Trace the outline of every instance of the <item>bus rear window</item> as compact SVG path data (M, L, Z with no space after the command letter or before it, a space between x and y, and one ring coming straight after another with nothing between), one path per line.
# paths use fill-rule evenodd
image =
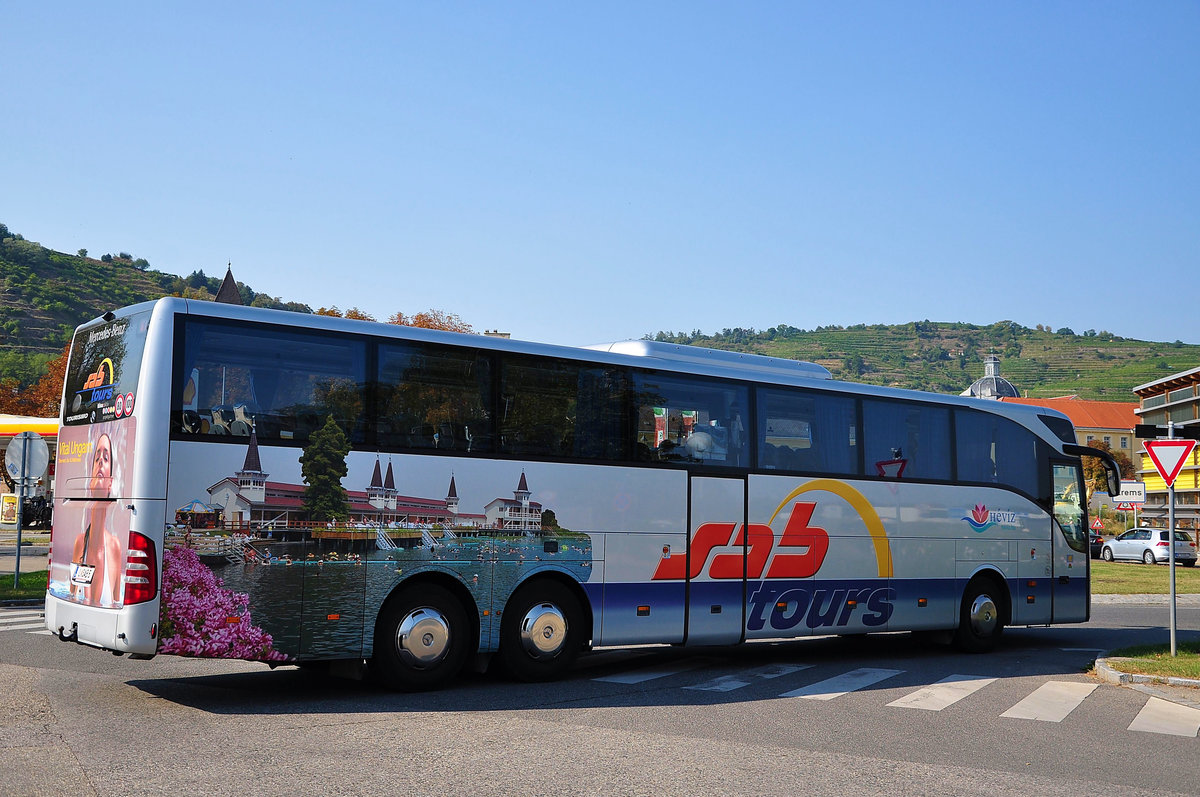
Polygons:
M132 414L136 401L137 382L151 313L147 311L82 328L76 332L66 373L66 387L63 417L64 425L81 425L112 421Z

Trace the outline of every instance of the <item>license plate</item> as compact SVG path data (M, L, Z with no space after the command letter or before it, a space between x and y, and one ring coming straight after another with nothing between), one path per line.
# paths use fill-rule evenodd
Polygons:
M87 585L91 584L96 567L77 563L72 563L71 568L71 581L76 584Z

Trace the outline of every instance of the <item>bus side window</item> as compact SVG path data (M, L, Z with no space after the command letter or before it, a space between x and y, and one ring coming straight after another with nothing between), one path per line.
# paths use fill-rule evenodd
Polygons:
M501 363L501 396L499 425L501 448L504 453L554 457L574 456L579 403L580 367L573 363L529 359L508 355Z
M850 397L811 391L766 388L758 390L759 446L759 468L771 470L786 470L856 476L858 467L854 445L856 420L855 401Z
M951 474L950 429L950 413L948 408L912 402L875 399L865 399L863 405L865 458L867 473L871 475L882 475L888 478L949 480Z
M672 463L743 467L748 465L748 442L746 410L749 406L749 393L745 387L653 373L638 373L635 380L635 401L637 408L636 444L639 450L649 454L651 461Z
M490 412L492 363L488 356L474 349L436 348L414 343L386 343L379 346L376 434L380 446L386 450L425 449L478 453L493 451L492 419Z
M961 481L994 483L1014 488L1032 496L1038 496L1038 441L1031 431L1008 419L982 412L961 409L955 411L957 450L957 478Z

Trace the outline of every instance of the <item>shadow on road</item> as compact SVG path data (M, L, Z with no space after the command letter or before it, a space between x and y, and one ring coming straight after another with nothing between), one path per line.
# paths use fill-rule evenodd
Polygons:
M136 680L127 683L155 697L206 712L229 715L350 714L368 715L436 711L472 712L582 708L729 704L778 699L781 692L860 668L887 668L903 671L861 691L926 685L953 673L1001 679L1050 676L1081 677L1097 655L1095 627L1058 627L1033 629L1008 629L997 651L980 655L962 654L936 640L912 634L885 634L857 637L828 637L710 648L648 648L600 651L583 656L567 678L550 684L516 683L497 674L464 673L443 691L401 694L381 689L372 682L335 678L321 671L284 667L215 675ZM782 665L806 665L784 678L751 677L749 686L726 692L679 688L764 669L780 669ZM1107 650L1166 636L1166 628L1106 628L1102 637ZM627 684L596 679L631 676L652 668L670 671L670 675Z

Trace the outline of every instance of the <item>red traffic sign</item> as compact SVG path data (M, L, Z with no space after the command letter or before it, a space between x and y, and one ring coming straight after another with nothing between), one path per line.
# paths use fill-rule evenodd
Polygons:
M1096 530L1103 530L1104 527L1102 521L1098 518L1093 521L1091 525L1091 529Z
M1116 504L1116 511L1133 511L1135 507L1134 503L1125 502L1121 502Z
M1145 442L1145 448L1157 471L1169 487L1173 486L1174 481L1182 470L1196 445L1196 441L1184 439L1162 439Z

